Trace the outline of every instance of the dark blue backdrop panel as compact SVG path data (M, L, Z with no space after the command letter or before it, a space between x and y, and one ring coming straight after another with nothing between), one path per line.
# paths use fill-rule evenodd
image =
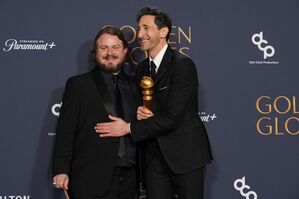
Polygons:
M100 28L106 25L114 25L122 28L133 50L131 56L132 62L138 62L146 56L138 47L136 36L136 12L141 8L148 5L157 7L169 13L173 21L173 30L169 41L169 45L192 58L197 66L200 86L199 93L200 116L207 126L215 160L207 167L205 199L233 198L238 199L246 198L297 199L299 194L298 188L299 146L299 98L298 85L299 5L297 0L265 0L239 1L235 0L223 1L188 0L142 1L135 0L102 2L93 0L83 1L76 0L71 2L29 0L27 1L1 1L0 6L0 22L1 26L0 47L1 76L0 81L1 96L0 155L1 159L0 178L0 199L12 198L41 199L63 198L63 192L52 187L51 170L51 158L55 135L55 128L61 104L61 99L66 79L70 76L87 71L93 66L89 56L93 38Z

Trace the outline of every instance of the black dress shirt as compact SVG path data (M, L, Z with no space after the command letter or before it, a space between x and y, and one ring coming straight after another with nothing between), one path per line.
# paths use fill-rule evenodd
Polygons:
M128 83L128 81L125 75L121 70L118 75L119 77L118 82L118 86L119 88L122 101L123 114L123 118L121 118L127 122L131 122L135 120L136 120L136 106L134 97L131 89ZM131 135L127 135L124 137L125 145L125 154L120 159L119 156L117 161L116 166L124 167L128 167L132 166L137 162L135 161L136 155L136 147L131 137ZM101 73L105 81L107 88L108 92L115 105L115 101L113 96L114 90L114 83L113 74L111 73L105 72L101 70Z

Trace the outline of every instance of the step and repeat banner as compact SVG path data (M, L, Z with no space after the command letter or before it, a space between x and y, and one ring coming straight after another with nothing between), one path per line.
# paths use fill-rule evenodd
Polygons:
M126 69L131 73L138 63L147 56L138 46L135 13L144 6L156 6L170 15L173 22L173 28L169 41L171 47L192 58L197 66L199 79L199 115L204 122L210 138L214 160L208 167L206 175L205 199L299 199L299 191L299 53L299 5L298 0L253 0L249 1L231 0L187 0L183 1L173 0L157 1L153 0L143 1L137 0L117 1L75 0L71 1L45 0L9 1L3 0L0 4L0 88L1 92L0 105L1 114L0 137L0 199L60 199L64 197L62 190L57 190L52 186L51 171L51 158L56 133L55 128L61 105L61 100L66 79L71 76L88 71L93 67L90 57L92 41L100 28L106 25L119 26L125 34L131 46L130 59L134 66Z

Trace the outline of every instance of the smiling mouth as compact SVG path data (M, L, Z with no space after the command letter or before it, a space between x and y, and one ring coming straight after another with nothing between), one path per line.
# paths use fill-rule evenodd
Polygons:
M146 39L139 39L139 40L140 43L144 43L150 40Z

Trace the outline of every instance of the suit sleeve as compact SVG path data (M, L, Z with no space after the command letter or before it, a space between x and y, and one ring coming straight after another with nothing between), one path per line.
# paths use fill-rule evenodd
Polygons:
M70 175L70 167L73 154L74 145L75 141L75 137L77 133L77 129L79 114L80 100L78 92L75 88L74 82L70 78L66 84L59 117L56 130L56 137L53 156L53 176L60 174L65 174Z
M131 125L131 134L135 142L137 142L155 138L162 135L167 134L180 127L180 125L184 122L184 118L186 114L190 114L188 112L192 103L197 100L198 81L196 68L192 60L188 58L184 58L174 65L169 67L174 67L170 79L171 77L169 88L170 89L168 95L166 102L161 106L160 110L157 111L154 116L148 119L134 122ZM198 112L195 109L194 112Z

